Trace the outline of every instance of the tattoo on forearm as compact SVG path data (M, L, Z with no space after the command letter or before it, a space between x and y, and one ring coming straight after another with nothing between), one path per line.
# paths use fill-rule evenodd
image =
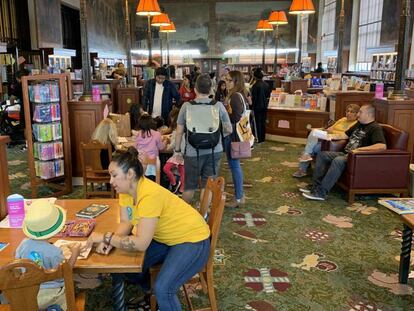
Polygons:
M120 244L120 248L125 250L130 251L136 250L135 245L135 244L128 235L127 237L121 239Z

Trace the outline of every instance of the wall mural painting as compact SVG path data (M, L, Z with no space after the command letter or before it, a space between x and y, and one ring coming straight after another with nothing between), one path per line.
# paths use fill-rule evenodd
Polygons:
M121 54L125 55L125 34L124 21L123 6L118 2L110 0L92 0L87 1L88 9L87 15L88 19L88 38L90 50L100 50L108 53Z
M47 48L54 47L62 47L62 32L60 6L60 2L53 0L36 0L35 5L36 9L37 21L37 29L38 35L39 47L43 47Z
M248 48L262 48L262 36L255 30L257 23L260 19L267 19L272 10L284 10L287 12L290 6L290 1L266 2L256 1L258 2L243 2L236 6L232 3L217 3L216 7L219 50L222 53L229 49ZM279 27L279 32L280 36L279 45L282 48L295 46L296 26L296 16L289 15L287 14L289 25ZM269 46L274 44L274 37L269 34L267 44Z

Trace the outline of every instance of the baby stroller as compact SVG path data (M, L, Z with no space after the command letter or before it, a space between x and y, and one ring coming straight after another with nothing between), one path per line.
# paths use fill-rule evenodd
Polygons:
M9 100L7 100L0 103L0 134L10 136L11 144L20 144L25 143L24 130L24 121L21 114L21 104L15 101L13 97Z

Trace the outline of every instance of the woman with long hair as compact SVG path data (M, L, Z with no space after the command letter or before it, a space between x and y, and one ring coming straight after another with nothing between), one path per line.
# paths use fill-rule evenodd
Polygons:
M215 94L215 100L224 103L225 100L227 96L226 82L222 80L220 80L217 86L217 90Z
M181 99L182 103L191 101L192 100L196 97L196 95L194 89L194 84L192 80L190 75L185 75L183 79L183 81L182 85L179 90L179 92Z
M233 129L233 134L225 137L225 149L229 166L232 176L235 192L234 200L226 204L227 207L241 207L245 202L243 187L243 173L239 159L232 159L230 151L231 145L231 141L238 141L236 130L235 130L237 122L241 119L243 113L248 107L247 97L248 93L245 87L243 74L239 71L231 71L225 76L226 86L228 93L225 103Z
M116 124L109 118L104 118L98 125L95 129L92 135L91 139L98 142L101 144L106 145L110 144L112 148L112 151L115 151L115 146L117 145L118 135ZM107 169L109 165L109 156L107 150L101 150L100 154L100 158L101 164L102 169Z

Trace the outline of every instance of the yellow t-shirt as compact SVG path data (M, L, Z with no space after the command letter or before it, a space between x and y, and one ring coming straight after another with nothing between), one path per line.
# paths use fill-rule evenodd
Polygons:
M198 211L174 194L147 178L143 177L138 181L137 190L137 203L133 207L133 197L127 194L119 194L119 203L121 207L126 207L128 211L128 216L132 225L136 226L141 218L150 218L157 217L158 221L154 236L155 241L166 244L170 246L187 242L198 242L207 239L210 235L210 231L208 225Z
M330 133L334 134L338 134L343 133L346 131L355 124L356 124L357 120L353 121L347 121L347 117L343 117L333 124L332 129Z

